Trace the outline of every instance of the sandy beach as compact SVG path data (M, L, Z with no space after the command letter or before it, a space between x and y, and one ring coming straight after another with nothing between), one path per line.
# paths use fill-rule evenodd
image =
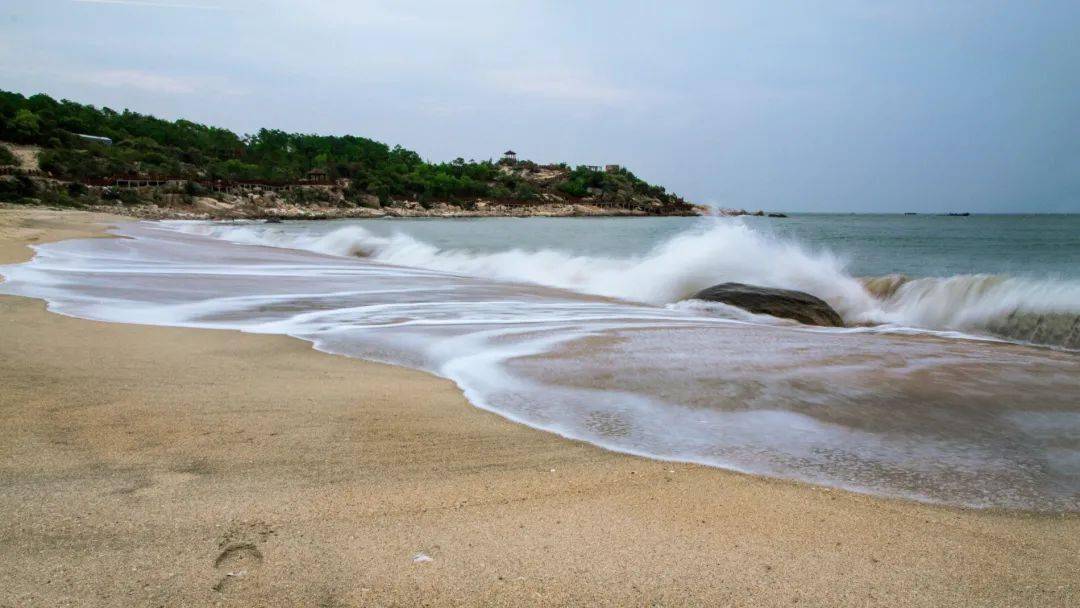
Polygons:
M319 353L288 337L91 322L48 313L42 301L4 296L0 298L0 606L388 606L501 605L682 606L1080 606L1080 518L937 507L616 454L515 424L471 406L452 383L424 373ZM0 208L0 264L29 260L33 243L102 235L111 217L84 213Z

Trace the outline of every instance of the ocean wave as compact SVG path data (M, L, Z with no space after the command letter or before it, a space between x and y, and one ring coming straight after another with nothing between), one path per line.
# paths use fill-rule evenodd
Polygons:
M433 265L460 273L501 273L504 278L539 281L537 274L517 275L503 263L539 265L535 252L448 252L411 238L371 234L387 226L365 224L327 234L329 224L243 225L120 224L113 233L126 238L70 240L40 245L30 263L0 267L0 292L45 299L52 312L103 321L222 329L295 336L324 352L422 369L453 380L471 403L515 421L606 448L652 458L690 462L864 492L969 506L1077 512L1078 423L1074 397L1080 388L1076 356L1052 350L982 345L953 332L891 327L808 328L720 304L681 299L694 282L723 280L699 257L694 280L667 276L666 293L626 274L650 268L696 242L715 255L735 247L709 241L727 238L755 251L744 253L747 267L719 266L759 277L795 281L796 269L769 269L765 256L792 251L825 282L844 265L833 257L749 232L742 227L701 226L633 259L583 257L548 251L553 260L577 260L576 276L556 267L542 269L563 283L673 300L662 307L372 261ZM877 308L911 290L912 279L875 293L861 281L841 273L841 280ZM594 265L605 269L607 284L594 283ZM908 339L910 333L929 333L942 339ZM215 236L220 239L177 233L168 227ZM275 248L241 246L222 239Z
M898 275L865 280L864 285L879 301L878 310L870 318L880 323L901 324L914 327L980 332L1012 340L1080 349L1080 283L1073 281L1022 278L985 274L913 279Z
M625 257L582 255L551 249L480 252L463 249L442 249L403 233L382 236L356 224L325 233L287 230L260 224L229 225L180 222L170 223L171 228L239 243L299 249L331 255L365 257L384 263L515 282L531 283L655 305L668 305L686 300L699 290L725 281L804 291L827 301L849 325L874 325L983 334L1031 343L1080 348L1080 282L990 275L912 278L901 275L859 278L847 272L844 260L828 251L812 250L797 242L761 232L738 220L704 219L700 224L663 242L642 255ZM700 313L736 317L737 312L698 306Z

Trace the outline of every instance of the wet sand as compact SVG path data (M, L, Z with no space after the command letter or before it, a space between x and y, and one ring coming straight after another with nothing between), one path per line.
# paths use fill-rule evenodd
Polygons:
M471 407L452 383L418 372L322 354L291 338L91 322L47 313L41 301L0 295L0 606L288 606L419 605L1080 606L1080 517L963 510L881 499L687 465L656 462L612 453L520 426ZM0 264L29 258L28 243L100 234L101 215L0 208Z

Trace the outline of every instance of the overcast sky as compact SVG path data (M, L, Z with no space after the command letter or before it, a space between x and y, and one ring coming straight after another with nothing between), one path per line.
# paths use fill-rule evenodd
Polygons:
M642 176L696 201L735 207L814 211L1080 211L1080 2L601 2L423 2L191 0L4 0L0 5L0 88L204 122L247 133L266 126L304 132L361 135L414 149L427 159L493 158L509 147L535 161L626 165Z

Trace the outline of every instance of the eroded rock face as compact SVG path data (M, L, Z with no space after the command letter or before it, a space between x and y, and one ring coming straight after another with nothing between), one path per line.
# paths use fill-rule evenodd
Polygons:
M762 287L737 283L724 283L704 289L693 296L694 299L723 303L757 314L767 314L775 317L791 319L809 325L840 327L844 325L841 316L824 301L810 294L799 291Z

